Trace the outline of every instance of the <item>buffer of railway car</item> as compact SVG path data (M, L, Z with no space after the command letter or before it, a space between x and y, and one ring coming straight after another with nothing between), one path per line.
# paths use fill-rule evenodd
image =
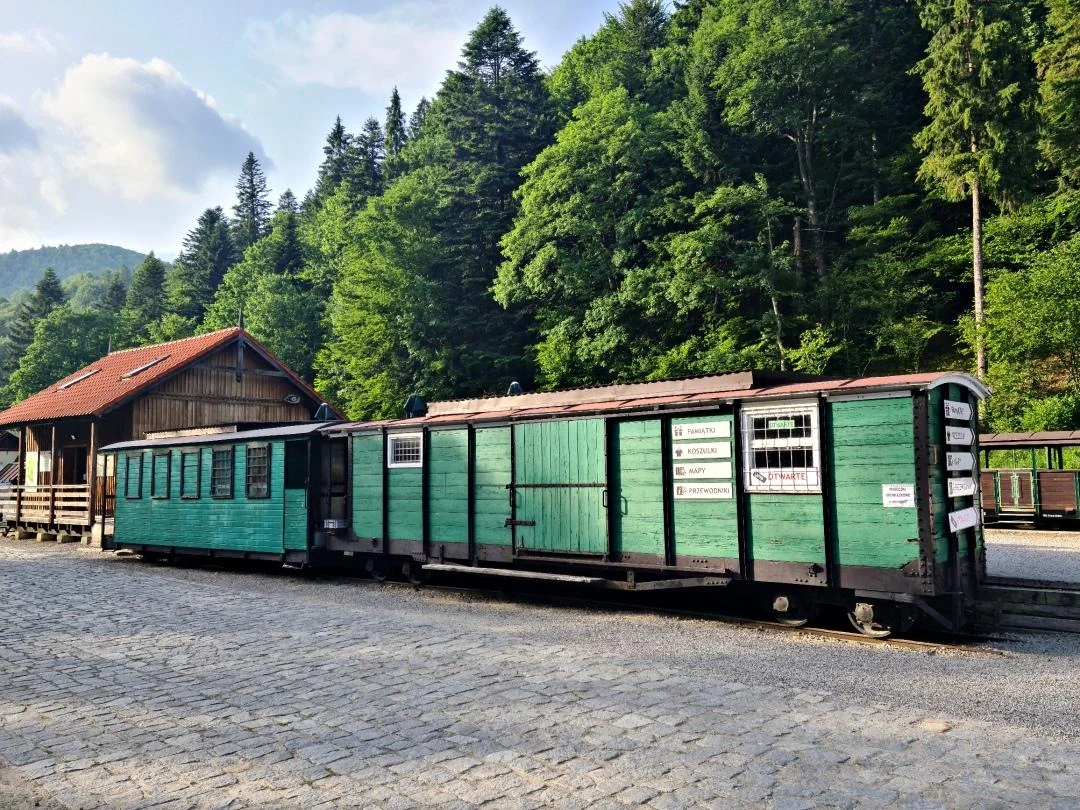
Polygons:
M432 403L411 397L404 420L320 425L120 443L103 449L116 457L117 499L114 545L160 554L194 553L279 559L290 564L365 565L377 578L397 569L418 581L425 571L453 571L495 576L559 578L582 585L640 590L734 585L767 603L784 624L805 625L820 605L841 605L858 631L876 637L903 630L919 619L959 632L970 626L985 565L978 499L976 403L990 392L978 380L957 372L822 381L788 374L741 372L686 379Z
M979 444L983 457L981 477L982 509L987 523L1027 523L1065 528L1080 528L1080 469L1069 468L1069 463L1076 464L1077 451L1080 446L1080 431L1053 431L981 434ZM997 460L1009 462L997 467L990 462Z

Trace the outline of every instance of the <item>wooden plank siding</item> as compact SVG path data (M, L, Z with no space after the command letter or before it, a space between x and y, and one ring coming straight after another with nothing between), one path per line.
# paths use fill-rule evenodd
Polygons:
M429 485L429 530L432 543L468 543L468 429L463 429L431 431L429 445L430 457L424 461L428 465Z
M664 488L662 462L661 419L635 421L613 423L615 456L612 460L611 505L613 512L613 552L618 553L653 555L656 562L663 562L665 552L664 521Z
M383 475L382 436L377 434L352 435L352 463L351 478L352 488L351 499L352 529L357 536L367 539L381 539L383 535Z
M673 499L674 527L676 561L681 564L705 562L710 559L738 560L739 556L739 537L738 498L703 500ZM734 449L734 434L737 429L731 414L711 414L707 416L675 418L671 425L688 425L700 422L725 422L731 425L728 438L722 440ZM734 491L735 460L733 449L727 457L704 459L709 462L731 462L733 477L720 479L695 479L681 483L703 484L710 483L731 483ZM767 530L767 520L764 515L758 523L759 539ZM783 557L768 556L761 559L787 559ZM669 458L663 463L674 464L675 459Z
M477 428L475 432L475 535L477 544L500 546L511 546L511 530L507 528L506 521L511 515L508 486L511 482L510 427L493 427L489 428Z

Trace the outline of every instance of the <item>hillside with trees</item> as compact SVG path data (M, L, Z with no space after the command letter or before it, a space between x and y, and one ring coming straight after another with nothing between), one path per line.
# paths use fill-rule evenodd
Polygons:
M9 298L18 290L32 290L47 268L52 268L61 280L80 274L98 275L108 270L116 270L123 267L132 268L144 259L143 254L112 245L100 244L83 244L79 245L64 245L0 253L0 297Z
M275 198L254 154L241 164L235 199L206 210L192 226L172 267L148 256L128 279L115 278L77 301L38 287L7 337L8 398L23 396L39 381L78 366L75 347L56 353L60 340L94 348L168 339L236 323L241 311L247 328L354 417L396 415L409 392L432 399L501 393L516 379L526 390L774 367L837 377L958 367L982 375L996 392L984 416L993 429L1080 428L1080 28L1080 0L685 0L628 0L545 72L504 10L494 8L478 23L433 98L409 103L388 86L386 112L349 127L340 117L331 123L317 175L301 198L288 189Z

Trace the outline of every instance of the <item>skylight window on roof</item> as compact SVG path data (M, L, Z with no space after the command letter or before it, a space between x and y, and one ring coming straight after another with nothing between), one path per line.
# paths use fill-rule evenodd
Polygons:
M168 358L170 355L164 355L155 358L137 367L122 374L120 379L129 379L154 366Z
M76 377L61 384L57 388L57 390L65 390L90 377L97 373L100 369L94 368Z

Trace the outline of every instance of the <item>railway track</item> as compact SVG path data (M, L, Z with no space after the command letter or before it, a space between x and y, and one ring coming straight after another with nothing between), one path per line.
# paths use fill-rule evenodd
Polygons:
M980 629L992 631L1011 630L1026 630L1080 633L1080 584L1046 580L994 577L988 577L981 591L977 608L977 625Z
M420 586L409 583L389 580L378 584L386 587L416 589L423 591L484 598L492 600L545 606L655 615L677 618L710 621L752 628L765 632L793 635L804 638L826 639L839 642L908 650L932 654L940 652L1005 655L1004 651L991 647L959 642L953 637L933 640L900 638L873 638L851 631L812 626L792 627L776 622L719 612L687 609L653 604L637 603L616 595L600 599L594 599L533 590L508 592L500 589L441 584L428 582ZM366 581L350 579L351 582Z

